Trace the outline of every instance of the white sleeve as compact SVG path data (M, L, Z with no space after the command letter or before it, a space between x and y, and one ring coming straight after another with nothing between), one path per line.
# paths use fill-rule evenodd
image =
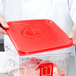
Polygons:
M3 5L2 0L0 0L0 12L2 15L3 11Z
M76 0L72 0L72 4L70 10L70 14L72 19L75 25L76 23Z

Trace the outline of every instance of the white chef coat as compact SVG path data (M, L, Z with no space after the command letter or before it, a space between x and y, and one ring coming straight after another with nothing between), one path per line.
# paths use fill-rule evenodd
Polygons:
M21 20L38 19L48 19L52 20L62 29L69 35L69 33L70 33L73 26L76 22L76 0L0 0L1 10L0 10L1 12L4 16L6 21L10 21ZM10 48L12 51L13 53L14 51L17 55L17 52L16 52L14 47L12 43L6 34L4 37L4 43L5 49L7 52L6 48L7 49L6 47ZM75 50L75 48L73 47L69 49L69 50L74 52ZM67 49L66 50L67 52Z

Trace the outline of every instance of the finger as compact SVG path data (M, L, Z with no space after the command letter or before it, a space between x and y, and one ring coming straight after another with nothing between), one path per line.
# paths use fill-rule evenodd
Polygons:
M0 21L1 25L5 28L8 28L9 27L6 22L3 16L1 14L0 17Z
M69 38L74 38L76 35L76 25L74 25L72 30L70 34L69 33Z
M74 46L76 46L76 40L74 40L73 43Z
M2 34L6 34L5 30L3 30L0 26L0 33Z

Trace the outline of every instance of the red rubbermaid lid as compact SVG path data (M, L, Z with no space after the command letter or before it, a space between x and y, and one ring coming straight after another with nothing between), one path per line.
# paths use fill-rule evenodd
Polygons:
M9 28L7 29L5 29L9 37L13 43L19 54L20 55L25 55L38 53L42 52L51 51L57 49L69 47L73 45L73 43L72 39L69 39L68 35L57 26L53 21L49 20L26 20L22 21L14 21L8 22Z

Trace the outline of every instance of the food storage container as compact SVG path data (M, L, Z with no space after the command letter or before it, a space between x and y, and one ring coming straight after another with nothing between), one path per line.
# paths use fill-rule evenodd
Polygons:
M68 76L68 68L69 64L68 66L69 62L69 56L70 52L65 53L53 54L46 54L48 53L37 55L33 55L25 56L21 56L19 60L20 60L19 64L20 62L19 68L15 69L9 73L7 74L10 76Z
M66 33L59 28L53 21L49 20L24 20L22 21L16 21L8 22L9 28L4 30L6 31L8 35L15 47L19 55L19 67L15 69L8 74L11 76L68 76L68 68L69 58L69 54L72 52L68 51L65 51L65 49L61 50L57 50L59 49L66 48L68 48L67 50L68 50L70 49L68 47L72 46L73 44L73 43L72 39L69 38Z

